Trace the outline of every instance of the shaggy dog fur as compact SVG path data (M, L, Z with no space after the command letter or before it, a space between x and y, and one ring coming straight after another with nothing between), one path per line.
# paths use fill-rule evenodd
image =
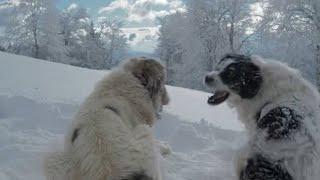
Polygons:
M249 138L248 144L239 152L237 159L237 172L239 180L318 180L320 176L319 157L319 150L320 138L319 125L320 119L319 99L320 95L314 86L313 86L302 77L299 72L279 62L270 60L266 61L259 57L250 57L234 54L230 54L223 57L217 67L217 71L210 72L205 79L205 83L214 90L215 94L207 100L210 105L216 105L221 103L226 100L230 106L235 107L238 113L238 116L245 126L247 130Z
M45 173L48 180L139 180L159 180L161 179L153 135L151 127L155 122L157 118L157 114L161 111L162 105L166 105L169 101L165 87L165 74L163 66L154 60L143 58L138 58L130 60L101 80L91 94L82 105L74 120L65 140L65 148L63 152L58 152L50 154L45 160Z

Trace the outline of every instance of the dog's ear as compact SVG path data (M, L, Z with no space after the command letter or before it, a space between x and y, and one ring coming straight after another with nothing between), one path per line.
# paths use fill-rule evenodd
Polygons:
M158 93L161 85L161 81L155 78L153 73L148 72L148 70L144 71L140 71L142 72L135 74L135 76L139 79L141 83L149 92L151 97L152 97Z
M162 65L154 60L150 59L143 59L139 61L138 61L136 65L132 70L133 75L138 79L139 79L142 85L149 91L151 98L158 94L161 88L161 86L164 80L164 76L163 69Z

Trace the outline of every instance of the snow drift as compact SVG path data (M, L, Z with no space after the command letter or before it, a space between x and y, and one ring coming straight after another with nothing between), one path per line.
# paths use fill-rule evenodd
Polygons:
M0 160L0 180L31 179L36 180L44 179L41 169L41 161L46 152L62 147L64 133L79 105L93 88L95 83L108 73L107 71L96 71L19 56L4 53L0 53ZM171 104L164 109L163 118L157 124L155 130L156 137L161 141L165 141L170 145L173 152L163 160L164 179L169 180L191 179L208 180L230 179L234 176L232 158L235 151L245 139L241 125L237 120L235 113L225 105L217 107L211 107L206 104L206 100L209 94L197 91L174 87L168 87L168 91L171 98Z

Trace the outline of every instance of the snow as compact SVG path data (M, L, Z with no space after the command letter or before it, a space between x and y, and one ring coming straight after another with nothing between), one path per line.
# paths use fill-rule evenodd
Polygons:
M212 123L218 127L225 129L238 130L242 130L243 126L238 121L236 116L236 112L228 108L226 104L219 106L213 107L208 105L207 102L208 97L212 95L211 94L198 91L194 90L188 90L183 88L173 87L168 87L169 96L171 97L171 101L169 106L165 107L165 111L171 114L177 115L183 119L189 121L200 121L202 118Z
M9 54L1 53L0 60L1 65L0 68L0 93L8 95L18 95L28 97L39 101L56 102L61 102L80 101L92 90L94 83L107 73L101 71L89 70L76 67L39 60L36 60L31 58L18 56Z
M46 153L62 146L64 133L80 104L93 88L95 83L109 72L90 70L81 68L4 53L0 53L0 164L0 180L28 179L39 180L44 179L41 169L41 160ZM162 120L158 121L155 130L156 137L164 144L168 144L171 148L172 153L163 158L164 180L196 179L203 180L216 179L233 179L233 155L245 139L241 124L237 120L236 114L225 105L214 107L207 105L206 101L209 94L203 92L168 86L168 91L171 98L171 104L164 108ZM171 150L167 149L167 155Z

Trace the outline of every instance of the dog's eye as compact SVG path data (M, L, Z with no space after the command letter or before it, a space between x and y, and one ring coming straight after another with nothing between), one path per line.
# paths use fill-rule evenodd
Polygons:
M234 67L230 67L229 69L228 67L227 73L229 77L235 77L236 75L236 69Z
M228 70L229 72L233 72L237 69L234 67L229 67Z
M227 67L220 73L220 77L225 81L231 83L233 83L238 80L239 76L239 71L237 67L237 64L232 64Z

